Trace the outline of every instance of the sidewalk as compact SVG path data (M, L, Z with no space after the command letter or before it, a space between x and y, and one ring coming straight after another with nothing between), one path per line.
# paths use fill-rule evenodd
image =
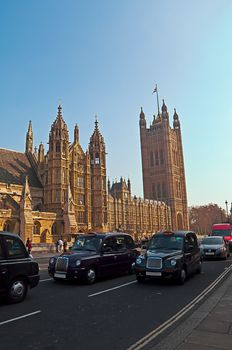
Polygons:
M32 251L31 253L34 259L43 258L48 258L52 257L56 255L60 255L62 253L50 252L34 252Z
M188 318L177 327L168 337L151 349L154 350L232 350L232 275L230 271L229 276L225 280L220 287L216 288L215 290L197 310Z

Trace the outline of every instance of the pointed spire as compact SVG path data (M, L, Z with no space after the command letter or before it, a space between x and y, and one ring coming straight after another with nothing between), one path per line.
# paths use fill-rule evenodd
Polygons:
M33 151L33 138L32 123L30 119L28 129L26 136L26 143L25 152L28 153L32 153Z
M143 111L143 109L141 106L140 119L145 119L145 115Z
M74 134L74 142L75 144L79 142L79 129L77 124L75 125Z
M39 146L38 155L38 160L40 163L43 162L44 158L44 147L42 141Z
M58 106L57 118L58 117L62 117L62 107L60 103Z
M166 104L165 103L163 98L162 111L162 119L169 122L169 115Z
M143 111L143 109L141 106L140 118L140 122L139 120L140 127L145 128L146 128L146 120L145 115Z
M167 107L164 101L164 100L163 98L162 111L163 112L167 112Z
M180 126L179 117L177 113L175 108L174 108L173 123L173 127L178 129Z
M97 141L102 143L104 146L104 139L100 132L98 124L99 124L97 118L97 114L95 117L95 128L93 133L90 139L90 143L95 142Z
M98 130L98 124L97 115L95 115L95 130Z
M24 191L23 196L24 200L28 198L31 200L30 188L29 185L28 176L26 176L25 180Z
M32 129L32 123L30 119L28 129L28 134L32 134L31 135L33 134Z
M131 183L129 177L127 183L129 193L131 196Z
M179 118L179 117L176 111L176 108L174 108L174 114L173 118L178 120Z

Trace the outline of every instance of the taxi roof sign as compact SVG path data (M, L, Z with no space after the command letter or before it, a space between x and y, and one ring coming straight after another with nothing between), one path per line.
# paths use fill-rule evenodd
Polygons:
M166 234L167 236L172 235L175 233L171 231L165 231L163 232L165 236Z

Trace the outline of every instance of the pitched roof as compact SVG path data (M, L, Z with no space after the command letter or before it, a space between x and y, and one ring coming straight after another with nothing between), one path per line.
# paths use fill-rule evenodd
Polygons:
M27 175L29 178L29 185L33 187L43 187L35 172L26 154L24 153L3 149L0 148L0 182L11 184L25 185L25 179Z

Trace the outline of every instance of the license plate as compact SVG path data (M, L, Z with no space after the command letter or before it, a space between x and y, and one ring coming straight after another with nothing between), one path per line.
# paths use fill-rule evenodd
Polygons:
M214 255L214 252L205 252L205 255Z
M146 274L148 276L157 276L157 277L162 275L161 272L151 272L147 271Z
M56 273L55 272L54 277L64 279L66 278L66 274L60 273Z

